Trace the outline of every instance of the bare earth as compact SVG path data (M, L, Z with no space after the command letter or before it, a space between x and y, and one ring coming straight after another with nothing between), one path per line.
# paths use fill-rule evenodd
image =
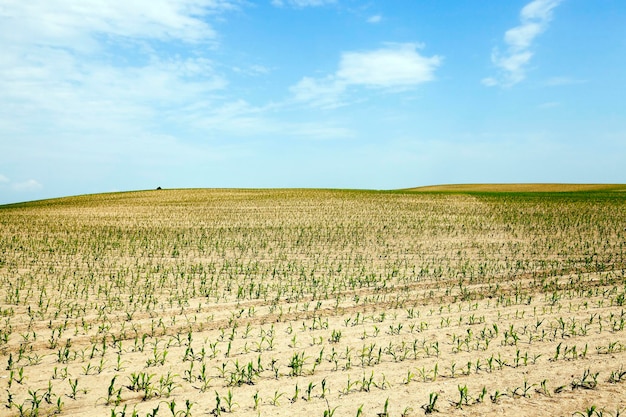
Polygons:
M616 185L565 188L543 187L543 191L562 191L562 195L511 194L487 195L436 192L382 192L327 190L165 190L85 196L0 207L0 415L143 416L227 415L240 416L414 416L426 414L463 416L612 415L626 412L626 278L624 273L626 242L626 197ZM513 191L492 185L471 191ZM516 191L538 191L535 186L517 186Z

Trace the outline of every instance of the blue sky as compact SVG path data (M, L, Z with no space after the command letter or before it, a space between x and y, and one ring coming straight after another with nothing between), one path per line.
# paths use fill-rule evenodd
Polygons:
M123 0L0 0L0 204L75 194L167 187L304 187L390 189L444 183L504 182L626 182L626 3L622 0L425 1L411 0Z

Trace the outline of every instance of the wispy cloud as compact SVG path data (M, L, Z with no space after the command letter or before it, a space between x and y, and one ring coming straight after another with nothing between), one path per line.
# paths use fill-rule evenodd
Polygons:
M289 6L301 8L307 7L311 7L324 6L324 5L336 3L336 0L272 0L272 5L279 7Z
M43 188L42 184L37 181L33 179L30 179L25 181L12 184L12 188L17 191L25 191L23 192L32 191L37 191L42 189Z
M0 8L0 47L4 56L0 63L0 127L13 132L17 141L40 140L47 135L55 141L73 141L82 136L81 145L89 139L105 138L107 147L124 146L128 137L149 136L150 132L158 132L164 117L189 102L210 100L211 95L227 85L226 77L218 72L209 54L217 46L218 36L209 22L223 13L237 8L240 0L114 0L106 2L87 0L79 2L64 0L35 0L27 2L12 2Z
M115 0L104 2L93 0L86 0L78 2L69 0L35 0L26 2L11 2L9 6L4 6L0 13L3 22L1 32L3 37L11 38L15 42L27 42L36 38L39 44L92 50L101 47L100 41L96 38L99 33L108 37L158 39L163 41L178 40L189 42L205 41L216 37L216 32L205 19L209 15L231 10L237 7L237 1L215 0L135 0L131 1Z
M329 76L324 78L318 79L310 77L304 77L296 84L289 88L297 101L306 102L315 107L328 108L334 108L339 107L343 104L340 97L346 89L346 84L340 80L337 80L335 76Z
M383 48L369 51L345 52L341 55L338 69L334 74L321 78L304 77L300 82L290 88L297 100L308 102L313 105L323 107L335 107L342 104L341 96L350 87L362 87L380 89L405 90L434 79L435 70L439 67L442 61L442 57L438 56L425 57L417 51L419 45L411 43L404 44L390 44Z
M560 102L544 102L539 105L538 108L543 109L548 109L558 107L560 106Z
M290 121L272 117L273 113L285 110L285 107L291 107L286 103L282 103L259 107L254 106L244 100L237 100L223 104L219 109L210 111L201 105L187 108L184 110L185 115L179 121L185 125L200 129L243 138L250 138L250 132L254 132L256 136L292 138L307 140L324 140L352 138L355 134L353 131L329 120L312 122Z
M382 20L382 16L380 15L372 15L374 16L370 16L367 20L368 23L377 24L375 23L380 23Z
M38 109L45 114L74 113L78 122L88 111L96 118L106 114L109 123L114 122L117 114L144 116L154 110L154 104L163 106L195 96L206 96L206 92L225 87L226 81L214 71L213 64L203 51L216 40L216 34L205 17L236 8L238 1L210 0L144 0L103 2L92 0L78 2L65 0L35 0L27 2L12 2L0 9L0 45L3 51L3 59L0 63L0 88L3 92L2 102L24 111ZM168 52L170 42L188 45L174 54Z
M222 143L205 144L194 139L208 137L207 132L184 130L179 121L185 109L196 103L202 103L212 112L229 99L219 96L228 84L226 65L215 61L221 39L212 24L245 3L240 0L114 0L108 1L34 0L26 2L4 2L0 9L0 92L0 133L3 151L0 155L0 166L17 165L31 173L31 177L1 181L0 185L8 192L50 192L58 186L58 177L73 178L74 184L117 175L109 167L126 164L136 171L149 164L166 164L187 158L206 158L222 153ZM53 173L44 186L38 180L61 164L65 168ZM136 163L126 163L136 157Z
M7 176L0 174L0 189L7 190L11 190L22 193L27 192L34 192L43 189L43 185L38 181L34 179L30 179L16 182L9 179Z
M546 30L552 18L553 11L563 0L534 0L522 8L520 15L520 25L505 31L504 40L507 47L506 52L502 53L496 48L492 51L491 59L493 63L500 71L499 76L482 79L482 83L487 86L512 86L526 79L526 70L533 56L531 49L534 40Z

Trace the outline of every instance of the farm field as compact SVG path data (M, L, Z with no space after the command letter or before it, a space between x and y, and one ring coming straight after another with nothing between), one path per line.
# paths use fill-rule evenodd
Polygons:
M611 415L626 414L626 189L616 186L568 189L529 189L436 189L432 191L268 190L189 189L101 194L0 206L0 416L336 416L367 416Z

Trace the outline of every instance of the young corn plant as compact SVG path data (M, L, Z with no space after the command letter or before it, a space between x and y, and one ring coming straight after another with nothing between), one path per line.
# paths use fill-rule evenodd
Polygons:
M439 395L437 392L431 392L429 395L429 401L428 403L421 406L422 409L424 409L425 414L430 414L434 412L437 412L436 405Z
M176 402L173 400L169 401L171 402L166 403L170 412L172 416L173 417L190 417L192 416L191 412L191 408L195 404L188 399L185 402L185 409L176 410Z
M261 402L261 398L259 395L259 391L256 391L254 395L253 396L253 410L257 411L258 409L259 411L259 406Z
M462 409L463 405L470 405L470 399L468 395L468 390L467 385L462 386L458 384L459 399L458 401L453 403L457 408Z
M611 371L611 373L608 379L608 383L614 384L622 382L626 379L626 372L621 365L620 368L614 371Z
M389 408L389 398L387 398L384 404L382 412L377 414L378 416L379 417L389 417L388 406Z
M274 406L278 406L280 405L279 401L281 397L286 393L283 392L275 391L274 396L269 400L270 404Z
M78 390L78 378L77 378L73 380L70 378L68 379L71 391L71 393L67 396L70 398L74 400L76 400L76 398Z
M216 403L215 407L211 412L212 415L216 416L220 416L222 412L226 412L226 410L221 404L221 398L218 392L216 390L215 393L215 399Z
M116 374L111 380L107 390L107 395L104 399L107 406L111 404L117 406L122 402L121 394L122 388L115 389L115 382L117 378Z
M595 389L598 383L597 379L599 374L599 372L592 374L588 368L584 372L581 378L575 379L571 382L572 389L576 389L580 388L585 389Z
M529 384L527 380L524 380L524 385L519 387L517 387L513 390L512 395L513 397L518 396L525 397L530 397L529 391L537 384Z
M327 399L326 398L326 402L327 406L323 413L323 417L333 417L338 407L338 406L331 408L331 407Z
M317 385L312 383L313 382L309 382L305 392L306 394L305 398L303 395L303 399L306 401L310 401L311 399L312 392L313 390Z

